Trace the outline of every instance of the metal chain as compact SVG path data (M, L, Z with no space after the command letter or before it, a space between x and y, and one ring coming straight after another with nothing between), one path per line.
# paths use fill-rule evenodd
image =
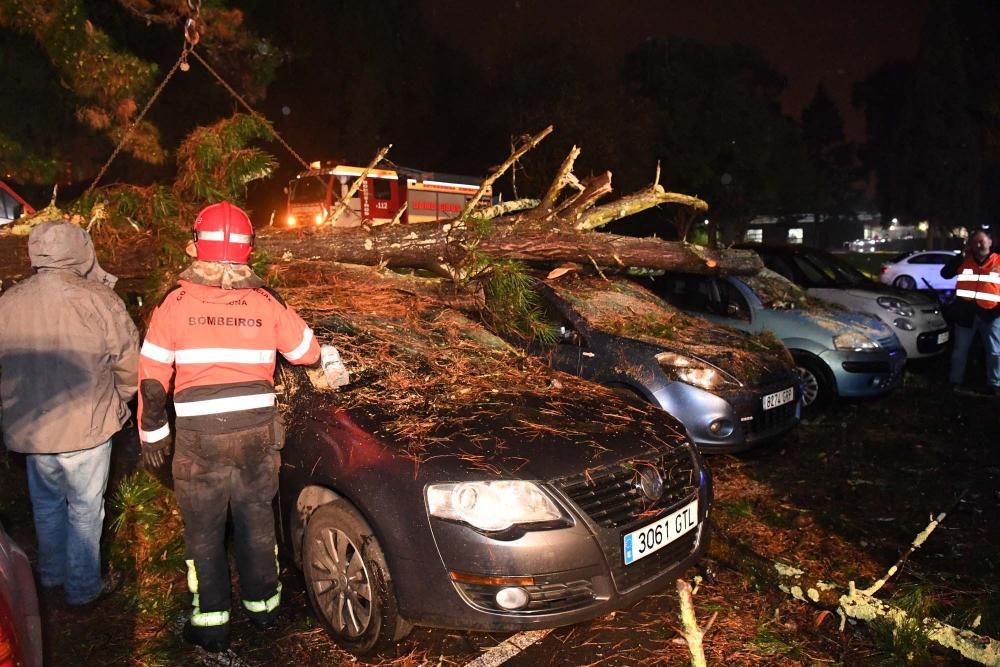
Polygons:
M191 50L190 54L202 64L209 72L247 111L253 117L270 125L266 118L261 115L246 102L243 97L226 82L197 51ZM284 139L271 125L271 130L275 138L299 163L304 169L310 169L309 163L304 160Z
M102 167L83 195L84 199L90 195L106 173L109 167L124 148L152 105L179 68L186 73L189 69L188 56L192 56L199 61L214 78L255 118L269 125L275 138L305 169L309 169L309 165L284 139L263 116L253 109L203 57L193 49L201 39L197 27L201 6L201 0L187 0L192 14L185 22L184 31L184 44L179 57L148 101L136 119L127 130L107 161Z
M137 118L129 127L108 159L85 192L83 198L89 196L96 187L112 163L123 149L146 114L177 70L186 60L188 50L185 46L177 60L149 99Z

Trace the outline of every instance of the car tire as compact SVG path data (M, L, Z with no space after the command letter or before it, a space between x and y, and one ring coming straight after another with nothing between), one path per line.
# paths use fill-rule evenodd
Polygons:
M835 395L835 382L829 370L823 362L811 354L802 352L792 352L795 363L795 370L802 384L802 406L804 411L812 412L827 405Z
M406 636L412 627L399 613L397 599L383 551L374 532L363 518L347 501L338 500L317 509L308 519L303 542L303 572L310 603L327 631L337 644L356 655L368 654Z
M914 278L908 275L900 275L894 279L893 284L896 287L908 290L913 290L918 287Z

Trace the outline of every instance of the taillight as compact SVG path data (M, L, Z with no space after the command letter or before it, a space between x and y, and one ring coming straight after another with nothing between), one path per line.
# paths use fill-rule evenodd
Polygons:
M885 273L889 271L889 266L887 265L883 265L881 271L883 273Z
M17 659L16 642L13 630L13 621L9 607L1 598L0 601L0 667L16 667L20 661Z

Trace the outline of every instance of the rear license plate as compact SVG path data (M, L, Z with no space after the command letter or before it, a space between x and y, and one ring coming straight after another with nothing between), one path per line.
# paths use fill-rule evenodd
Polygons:
M947 342L950 337L950 333L946 331L937 335L937 342L939 345Z
M763 398L763 409L768 410L790 402L794 399L794 388L792 387L781 391L766 395Z
M698 522L698 500L694 499L691 503L660 519L625 535L623 539L623 549L625 564L628 565L659 550L696 527Z

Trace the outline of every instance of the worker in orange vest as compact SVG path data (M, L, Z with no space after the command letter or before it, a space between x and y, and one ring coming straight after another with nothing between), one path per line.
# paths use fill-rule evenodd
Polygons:
M176 419L176 450L172 465L175 492L184 523L189 590L193 595L193 612L183 631L186 640L215 653L229 648L230 580L225 542L228 510L232 513L234 543L242 603L251 621L262 628L271 624L281 599L272 503L277 491L283 429L276 410L273 377L277 351L290 363L312 365L320 359L320 348L307 324L247 266L253 243L253 229L246 212L226 201L206 207L195 219L193 244L197 260L179 276L178 284L154 311L141 351L139 369L139 423L144 461L151 467L161 467L170 451L172 438L167 409L167 395L173 378L173 402Z
M968 352L974 337L977 333L981 336L986 354L988 394L1000 395L1000 254L993 251L991 234L984 230L977 230L969 238L965 254L941 268L941 275L945 278L957 277L956 290L959 306L957 314L949 377L949 382L955 387L960 386L964 378Z

